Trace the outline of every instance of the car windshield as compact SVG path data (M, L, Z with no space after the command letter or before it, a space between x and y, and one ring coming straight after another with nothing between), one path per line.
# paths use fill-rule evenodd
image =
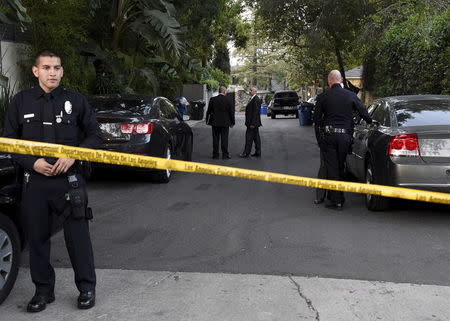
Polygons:
M147 114L151 108L153 99L119 99L92 99L91 103L93 107L96 112L111 111L130 111L134 113L143 113Z
M298 96L296 92L283 92L281 93L277 93L275 94L275 98L298 98Z
M437 125L450 125L450 101L412 101L410 102L405 102L397 103L394 108L396 112L398 125L399 127L414 126Z

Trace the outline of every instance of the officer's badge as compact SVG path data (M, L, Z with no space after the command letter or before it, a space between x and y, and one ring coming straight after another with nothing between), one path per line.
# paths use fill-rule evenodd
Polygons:
M72 112L72 105L70 101L65 101L64 107L65 111L67 114L71 114Z

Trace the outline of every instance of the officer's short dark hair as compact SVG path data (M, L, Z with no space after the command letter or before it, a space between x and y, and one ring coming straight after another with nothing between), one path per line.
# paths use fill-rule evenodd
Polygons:
M35 57L35 65L36 67L39 63L39 58L42 57L56 57L60 59L61 61L61 57L58 54L51 50L45 49L47 50L43 50L37 53Z

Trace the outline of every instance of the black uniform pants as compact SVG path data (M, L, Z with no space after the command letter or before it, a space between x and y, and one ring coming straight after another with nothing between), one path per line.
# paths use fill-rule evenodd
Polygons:
M317 178L322 179L326 179L328 178L327 173L327 171L324 159L325 159L323 146L321 146L320 149L320 165L319 170L317 176ZM316 200L324 200L326 196L327 191L326 189L316 188Z
M259 127L249 128L251 127L247 126L246 134L246 138L244 154L250 154L251 152L253 141L255 145L255 154L261 155L261 141L259 133Z
M349 149L351 145L351 137L349 134L333 133L325 135L323 153L326 170L327 178L331 180L335 180L342 181L344 177L344 173L346 157L348 153ZM339 191L333 191L329 190L327 198L335 203L340 203L344 204L345 200L343 192Z
M229 156L228 147L228 145L229 127L224 127L212 126L213 146L213 156L218 158L219 154L219 140L220 142L221 149L222 153L222 156Z
M53 293L55 284L55 273L50 261L50 249L51 243L50 239L53 225L52 202L59 201L68 190L69 186L66 174L53 177L48 177L33 173L24 189L21 205L21 212L29 247L31 277L38 293L45 294ZM70 214L63 224L65 241L75 276L75 282L79 291L91 291L95 290L96 279L92 247L89 232L89 228L87 219L75 220Z

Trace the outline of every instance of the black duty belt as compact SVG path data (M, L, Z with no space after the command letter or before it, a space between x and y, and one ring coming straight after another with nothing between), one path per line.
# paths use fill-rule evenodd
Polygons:
M342 134L346 134L350 132L346 129L342 128L336 128L332 126L326 125L328 126L324 126L324 130L325 134L337 133Z

